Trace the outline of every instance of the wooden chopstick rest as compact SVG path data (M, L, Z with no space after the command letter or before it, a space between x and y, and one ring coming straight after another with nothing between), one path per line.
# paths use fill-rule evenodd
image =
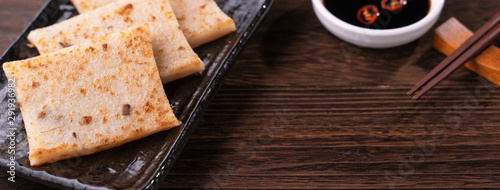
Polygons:
M423 95L432 88L462 65L463 65L469 60L474 58L491 45L491 44L500 34L500 11L490 19L482 26L468 39L446 58L442 61L432 70L413 87L407 94L412 95L420 89L420 91L414 95L412 99L416 100Z
M435 31L433 43L434 48L448 56L470 37L473 35L473 32L471 31L456 19L457 18L452 17L438 27ZM494 46L490 46L479 55L475 59L471 60L465 64L466 68L480 75L490 81L500 86L500 48Z

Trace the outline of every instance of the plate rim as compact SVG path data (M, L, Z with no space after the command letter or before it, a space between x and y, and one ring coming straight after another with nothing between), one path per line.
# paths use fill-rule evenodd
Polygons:
M147 186L141 189L148 190L153 190L158 189L178 157L181 151L190 137L192 133L197 126L203 114L227 75L228 72L235 63L237 58L245 47L249 39L256 30L271 7L275 0L264 0L259 10L248 27L242 31L244 32L235 45L231 49L228 54L222 61L223 62L215 74L210 81L210 83L204 91L200 100L198 100L193 111L189 116L186 122L185 127L175 141L167 155L163 160L156 172L153 178Z

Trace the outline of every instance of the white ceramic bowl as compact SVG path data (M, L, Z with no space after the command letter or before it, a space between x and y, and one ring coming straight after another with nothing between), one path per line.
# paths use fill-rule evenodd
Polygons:
M361 47L376 48L387 48L399 46L413 41L425 34L436 22L438 19L445 2L445 0L430 0L431 4L429 13L422 19L410 25L393 29L372 29L364 28L353 25L341 20L328 11L324 5L322 0L312 0L313 8L317 17L325 28L334 35L348 42Z

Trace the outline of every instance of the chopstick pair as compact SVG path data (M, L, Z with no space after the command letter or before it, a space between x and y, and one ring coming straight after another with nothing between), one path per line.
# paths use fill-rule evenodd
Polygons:
M417 94L412 97L415 101L453 72L458 68L469 60L476 57L494 41L500 33L500 11L486 23L472 36L457 49L439 64L430 72L413 87L408 93L408 95L413 95L418 89L422 88Z

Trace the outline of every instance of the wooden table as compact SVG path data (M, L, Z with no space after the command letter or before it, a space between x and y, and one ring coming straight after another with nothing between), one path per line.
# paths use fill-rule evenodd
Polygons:
M162 187L171 188L280 189L410 189L500 188L500 88L464 68L460 69L420 100L414 102L405 94L416 82L445 57L431 47L433 32L428 33L418 41L396 48L382 50L360 49L343 42L326 31L315 17L309 0L292 1L286 0L277 0L272 9L238 60L169 174ZM45 0L0 0L0 51L4 51L40 8ZM453 15L474 31L500 9L500 0L447 0L438 25ZM15 183L7 182L5 172L1 172L0 189L35 187L45 189L42 185L20 179Z

